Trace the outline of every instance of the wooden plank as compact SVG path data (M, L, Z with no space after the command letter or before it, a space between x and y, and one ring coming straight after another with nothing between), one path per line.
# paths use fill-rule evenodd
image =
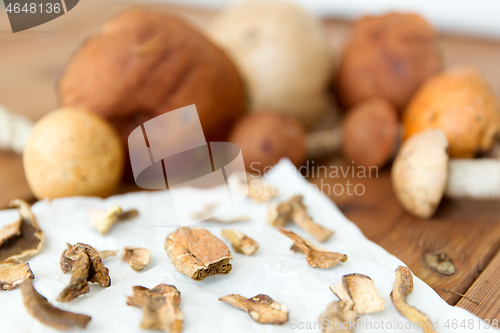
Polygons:
M495 319L498 325L500 322L500 308L498 305L498 301L500 297L500 253L497 253L483 272L478 277L473 284L457 304L457 306L461 307L492 323L493 323Z
M355 178L349 170L347 175L336 178L326 177L323 168L320 174L310 175L311 182L328 194L346 216L360 227L365 235L405 262L416 275L432 287L444 299L450 304L455 304L461 296L447 291L451 290L460 293L465 293L496 252L500 241L500 206L497 202L457 200L443 200L435 216L429 220L422 220L411 216L404 212L394 196L390 179L390 167L381 170L377 178L373 172L373 178ZM424 258L425 254L447 256L456 267L456 273L450 276L439 274L426 264ZM340 160L333 160L326 163L330 171L334 166L347 168L352 165ZM361 185L366 191L360 196L346 194L348 180L351 184L351 194L356 185L360 186L357 193L361 193ZM345 191L341 195L342 187ZM500 279L497 283L500 287Z

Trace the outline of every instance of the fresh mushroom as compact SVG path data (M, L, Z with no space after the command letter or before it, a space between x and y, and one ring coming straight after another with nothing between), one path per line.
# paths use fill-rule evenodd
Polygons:
M393 156L398 144L400 136L397 111L393 106L384 100L378 99L371 99L353 108L347 115L342 125L331 130L324 130L306 135L304 130L297 121L290 117L271 112L252 114L241 120L235 127L230 136L229 141L236 143L241 148L248 172L262 172L279 161L282 157L288 157L296 166L300 165L308 158L313 159L325 157L342 151L348 160L352 160L356 165L381 167L387 163Z
M449 159L448 152L448 142L444 132L437 129L432 129L414 135L404 142L394 162L392 169L392 181L396 196L406 210L417 217L430 218L435 212L443 196L454 198L491 199L500 199L500 160L486 158L473 160L455 159Z

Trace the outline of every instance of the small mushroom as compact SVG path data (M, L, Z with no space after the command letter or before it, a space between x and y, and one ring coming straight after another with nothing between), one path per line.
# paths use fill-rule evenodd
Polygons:
M476 199L500 199L500 161L493 159L480 159L474 160L448 159L448 142L443 131L435 129L431 129L414 135L403 144L393 164L391 177L396 196L404 208L410 213L421 218L430 218L435 212L443 196L454 198L466 197Z
M198 229L185 227L181 227L166 237L165 248L168 256L178 271L197 281L201 281L207 277L218 274L228 274L232 268L230 261L232 257L230 250L222 241L203 228Z
M43 246L43 233L40 229L33 214L30 209L30 205L25 201L16 199L18 200L12 200L9 204L10 207L18 208L20 216L18 221L3 228L0 232L1 237L0 240L0 262L20 263L29 258L37 254Z
M90 212L91 214L90 223L96 230L102 234L107 234L112 226L119 221L123 221L128 220L134 218L138 215L138 210L132 209L127 211L123 211L119 206L115 205L106 210L91 210Z
M223 229L221 232L222 236L229 240L232 246L236 252L241 253L247 255L251 255L256 252L259 247L258 243L256 241L240 232L233 230L227 229Z
M142 307L144 310L143 317L140 326L143 329L160 330L169 333L180 333L182 330L182 326L184 318L179 306L181 301L180 294L174 285L160 284L151 289L140 286L133 286L133 295L127 298L127 305L138 307Z
M73 246L67 243L67 248L63 253L61 257L60 264L61 270L65 273L71 271L72 275L69 285L59 294L58 301L64 302L68 302L81 295L89 292L88 282L97 283L102 287L109 287L111 284L111 279L109 275L109 270L104 266L98 253L92 246L82 243L78 243Z
M283 305L273 300L270 296L262 294L257 295L251 298L247 298L237 294L231 294L219 298L219 300L227 303L237 308L247 312L251 316L253 320L261 324L271 324L284 325L288 320L288 309Z
M142 270L146 266L147 266L150 261L151 257L150 251L144 248L130 247L125 247L124 252L122 256L122 260L128 263L133 270L138 271Z
M27 279L33 279L34 277L33 273L28 263L19 264L5 263L0 263L0 290L12 290Z
M74 328L84 329L92 317L86 315L73 313L74 312L65 311L55 307L51 304L50 304L46 298L38 293L34 288L30 279L26 279L21 285L21 290L25 307L32 316L43 324L59 330L68 330Z
M385 301L380 297L373 281L370 277L358 273L343 275L343 281L346 286L353 303L353 310L360 314L367 314L385 310L384 309L384 305Z
M287 221L291 219L299 226L314 237L318 242L323 242L332 236L334 232L325 228L320 225L316 224L308 214L305 206L302 202L304 198L300 195L294 195L288 200L279 204L274 203L268 206L268 211L267 222L273 226L278 228L286 226Z
M425 333L435 333L435 330L433 329L428 316L408 304L406 299L413 289L413 276L411 272L407 267L399 266L396 270L396 277L393 289L390 295L396 309L402 316L414 323L418 323Z
M280 233L281 233L289 238L295 242L291 249L296 252L300 252L306 254L307 261L310 266L314 268L329 268L334 266L341 262L347 261L348 257L344 254L329 251L316 246L305 239L299 236L293 232L289 230L283 228L279 228Z

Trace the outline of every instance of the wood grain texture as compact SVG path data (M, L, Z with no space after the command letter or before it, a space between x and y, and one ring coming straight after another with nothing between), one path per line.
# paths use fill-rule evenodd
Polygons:
M444 201L433 219L428 221L415 219L404 213L394 198L389 177L389 167L381 170L378 178L367 179L333 178L309 175L313 183L325 186L325 193L329 191L326 185L344 184L349 179L355 184L361 183L367 188L363 196L331 195L332 199L351 220L356 223L369 238L406 262L416 275L423 279L452 305L460 297L443 289L447 289L481 298L482 305L478 306L463 299L457 304L484 318L500 318L500 305L495 303L500 294L500 276L498 272L500 259L497 255L467 292L467 290L497 251L500 240L500 204L491 202ZM58 19L24 32L11 34L5 11L0 11L0 103L12 110L36 120L57 107L56 82L69 58L80 43L90 34L99 31L101 25L112 16L129 7L134 7L138 3L87 0L80 2L76 8ZM500 94L500 69L497 64L500 57L500 42L445 35L441 35L440 43L444 61L447 67L465 64L475 66L484 72L496 92ZM0 208L4 208L12 198L33 199L24 177L21 157L7 153L0 153ZM182 16L201 29L206 27L215 13L201 9L161 4L147 4L148 7L173 12ZM350 23L328 18L325 23L331 48L337 54L341 50L350 30ZM452 276L443 276L430 269L421 258L426 253L436 254L440 253L450 257L458 271ZM322 127L332 126L338 118L331 112L329 120L321 122ZM346 165L343 161L334 159L324 162L327 166ZM117 193L138 189L133 184L121 186Z

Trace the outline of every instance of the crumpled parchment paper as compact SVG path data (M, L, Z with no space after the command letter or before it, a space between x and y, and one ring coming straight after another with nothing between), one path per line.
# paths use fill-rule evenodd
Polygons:
M371 277L385 303L386 311L363 316L356 332L422 332L397 313L389 297L395 278L395 270L402 262L379 246L365 238L357 226L344 216L329 198L318 192L301 177L289 161L283 160L267 175L267 179L282 195L274 200L282 200L293 194L299 193L305 195L305 203L315 221L335 231L334 236L319 246L348 255L348 261L329 269L314 269L307 265L304 255L290 251L291 241L265 222L268 204L259 204L247 199L223 217L248 215L251 221L225 225L208 222L200 222L191 226L204 228L225 241L233 253L232 270L229 275L213 276L197 283L176 270L163 249L166 235L176 229L176 214L168 191L130 193L111 197L107 199L76 197L37 202L32 209L45 235L45 244L38 256L28 260L35 275L34 287L56 306L69 311L90 315L92 319L87 327L88 332L145 332L138 327L144 310L126 305L126 296L131 295L133 286L140 285L150 288L162 283L175 285L181 294L181 309L185 317L183 332L322 332L317 321L329 302L338 300L329 289L331 283L339 283L343 274L362 273ZM110 271L112 286L105 289L91 284L90 293L65 304L54 301L59 293L69 283L70 274L62 274L58 261L67 241L72 244L79 242L90 244L98 250L120 250L117 256L102 260ZM490 332L485 323L465 310L450 306L422 281L415 277L413 291L408 298L408 302L427 314L437 326L437 332ZM219 301L218 297L234 293L249 297L263 292L289 308L289 322L283 326L261 325L253 321L248 314ZM24 308L20 290L0 292L0 332L26 332L43 333L56 331L43 325L30 316ZM115 225L107 235L101 235L89 225L89 209L106 208L116 203L125 209L134 208L139 209L139 218ZM238 230L255 239L261 246L252 257L234 252L227 241L219 235L224 227ZM152 260L144 270L135 273L121 258L124 246L144 247L151 251ZM198 202L207 202L206 193L191 188L192 201L184 203L199 209ZM17 212L13 210L0 211L0 227L16 220ZM310 236L291 223L286 227L316 243ZM217 190L211 192L209 201L217 203ZM463 322L473 326L460 327Z

